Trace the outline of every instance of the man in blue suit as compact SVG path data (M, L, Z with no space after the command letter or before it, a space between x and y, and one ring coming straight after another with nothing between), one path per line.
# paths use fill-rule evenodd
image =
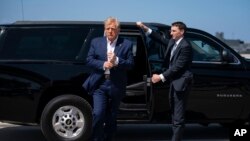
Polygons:
M116 121L117 113L121 99L125 96L127 78L126 71L132 68L134 63L132 51L132 43L128 40L119 37L118 35L120 31L120 22L115 18L111 17L104 21L104 28L105 36L93 39L91 43L90 49L88 53L87 60L87 64L94 69L94 70L87 79L82 86L93 96L93 120L92 141L112 141L112 139L116 130Z
M164 61L168 69L160 74L153 74L151 79L154 84L160 81L164 82L168 79L170 81L169 102L170 103L172 120L173 128L173 132L172 141L180 141L182 138L185 122L185 111L186 107L187 99L192 83L193 75L190 69L192 62L192 47L188 41L184 38L184 34L186 30L186 25L182 22L176 22L172 23L170 34L171 34L172 38L168 40L163 37L140 22L137 22L137 25L145 31L152 39L157 41L167 46Z

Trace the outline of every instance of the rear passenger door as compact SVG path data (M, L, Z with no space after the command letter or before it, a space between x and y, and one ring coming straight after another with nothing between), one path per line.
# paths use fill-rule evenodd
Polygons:
M245 96L244 87L247 81L242 74L245 72L244 67L241 63L239 59L228 49L208 35L203 34L196 32L188 32L186 37L190 42L193 48L193 57L192 70L194 74L194 82L190 96L188 102L188 118L191 119L207 118L212 119L226 119L237 118L240 114L243 107L244 102L243 100ZM224 50L228 51L229 55L232 58L226 62L225 61L222 55Z
M146 47L147 53L147 57L149 69L148 86L149 90L148 91L148 98L149 96L148 104L148 108L150 112L150 119L152 119L160 121L164 121L171 118L170 114L169 116L170 111L168 94L169 90L169 83L168 81L164 83L160 81L161 82L153 84L151 81L152 74L159 74L166 70L168 68L167 67L164 63L164 55L167 47L163 44L157 41L153 40L142 31L141 31L144 36L144 40ZM158 32L163 38L167 39L171 38L170 37L168 33L168 29L166 29L160 26L160 27L154 25L148 24L149 27L156 32Z
M246 88L248 83L247 78L243 76L246 73L243 65L234 53L229 49L210 35L200 31L188 31L185 36L191 43L193 50L192 70L194 74L194 81L188 101L187 114L187 119L191 121L206 120L235 119L239 118L244 105L244 97L247 97ZM169 111L170 109L168 101L169 82L164 83L160 82L161 83L152 84L152 111L154 112L154 116L160 119L170 119ZM158 43L145 36L147 44L147 53L150 69L150 74L157 73L161 73L167 69L164 63L164 53L167 48L163 45ZM159 33L165 38L171 38L169 34L169 27L155 27L151 26L150 28ZM229 53L230 59L225 61L222 55L225 50Z

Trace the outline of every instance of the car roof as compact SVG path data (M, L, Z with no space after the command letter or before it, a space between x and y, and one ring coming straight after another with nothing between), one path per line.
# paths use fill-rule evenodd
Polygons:
M104 23L102 22L104 21L15 21L17 22L6 24L0 25L1 26L12 27L29 26L63 26L82 26L87 25L98 26L102 27ZM161 28L170 28L170 26L165 24L153 22L144 22L144 24ZM120 22L121 24L121 28L127 27L130 28L135 28L136 22ZM201 30L193 28L187 28L187 31L197 31L202 32Z
M47 26L78 26L80 27L85 25L89 25L97 27L101 27L102 29L104 22L102 21L15 21L17 22L6 24L4 24L0 25L1 28L1 26L8 27L21 27L25 26L30 27ZM136 27L136 22L120 22L121 26L121 28L126 30L127 29L133 29L131 30L137 29L138 31L137 25ZM170 26L165 24L152 22L144 22L144 24L157 27L160 28L170 29ZM207 33L201 30L193 28L187 28L187 31L195 32L199 32L204 34L208 34Z
M17 22L6 24L4 24L0 25L1 26L13 27L28 26L46 26L48 25L53 26L66 25L70 26L81 25L88 25L99 26L103 26L103 21L15 21ZM146 23L144 24L160 27L169 27L169 26L164 24L158 23ZM135 26L136 24L136 22L121 22L121 27L126 26Z
M103 26L104 22L102 21L15 21L17 22L6 24L4 24L0 25L0 29L6 27L23 27L23 26L27 27L31 27L48 26L77 26L81 27L86 25L90 25L99 28L103 28ZM202 34L208 36L214 40L225 46L225 43L208 33L204 31L199 29L187 27L187 32L194 32ZM140 29L136 26L136 22L120 22L121 24L121 29L125 31L130 30L136 30ZM157 27L161 29L165 29L169 30L171 26L164 24L152 22L144 22L144 24Z

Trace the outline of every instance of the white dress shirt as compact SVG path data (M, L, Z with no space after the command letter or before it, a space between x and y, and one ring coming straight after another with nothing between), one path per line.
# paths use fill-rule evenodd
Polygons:
M112 52L114 52L118 37L113 41L114 42L109 41L107 37L107 53ZM105 73L103 74L110 74L110 70L109 69L105 69L104 67ZM119 59L120 58L116 57L115 65L118 65L119 61ZM109 62L109 58L107 58L108 60Z

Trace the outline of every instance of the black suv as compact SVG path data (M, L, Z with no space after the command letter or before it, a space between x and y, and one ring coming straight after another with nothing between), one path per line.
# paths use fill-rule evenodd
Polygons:
M91 40L96 37L103 36L104 27L102 22L44 22L34 21L32 22L18 22L7 25L0 25L0 121L25 124L39 124L45 136L48 140L67 141L81 141L86 140L90 134L92 121L91 107L92 103L92 99L82 87L82 84L92 70L85 63L85 59L88 52ZM188 28L186 37L190 42L194 51L192 69L194 76L194 82L188 102L187 117L187 123L199 123L203 124L216 123L224 124L239 121L242 123L249 122L250 116L250 63L225 44L213 36L203 31L195 29ZM166 69L163 63L165 46L153 41L149 38L133 23L125 22L121 24L121 31L119 36L129 39L133 42L133 52L135 63L134 68L128 72L128 81L126 95L121 104L118 120L128 122L142 121L145 122L161 122L165 123L170 121L168 98L169 82L153 84L150 81L151 74L161 72ZM158 32L165 38L170 38L169 32L170 26L154 23L147 23L147 26Z

